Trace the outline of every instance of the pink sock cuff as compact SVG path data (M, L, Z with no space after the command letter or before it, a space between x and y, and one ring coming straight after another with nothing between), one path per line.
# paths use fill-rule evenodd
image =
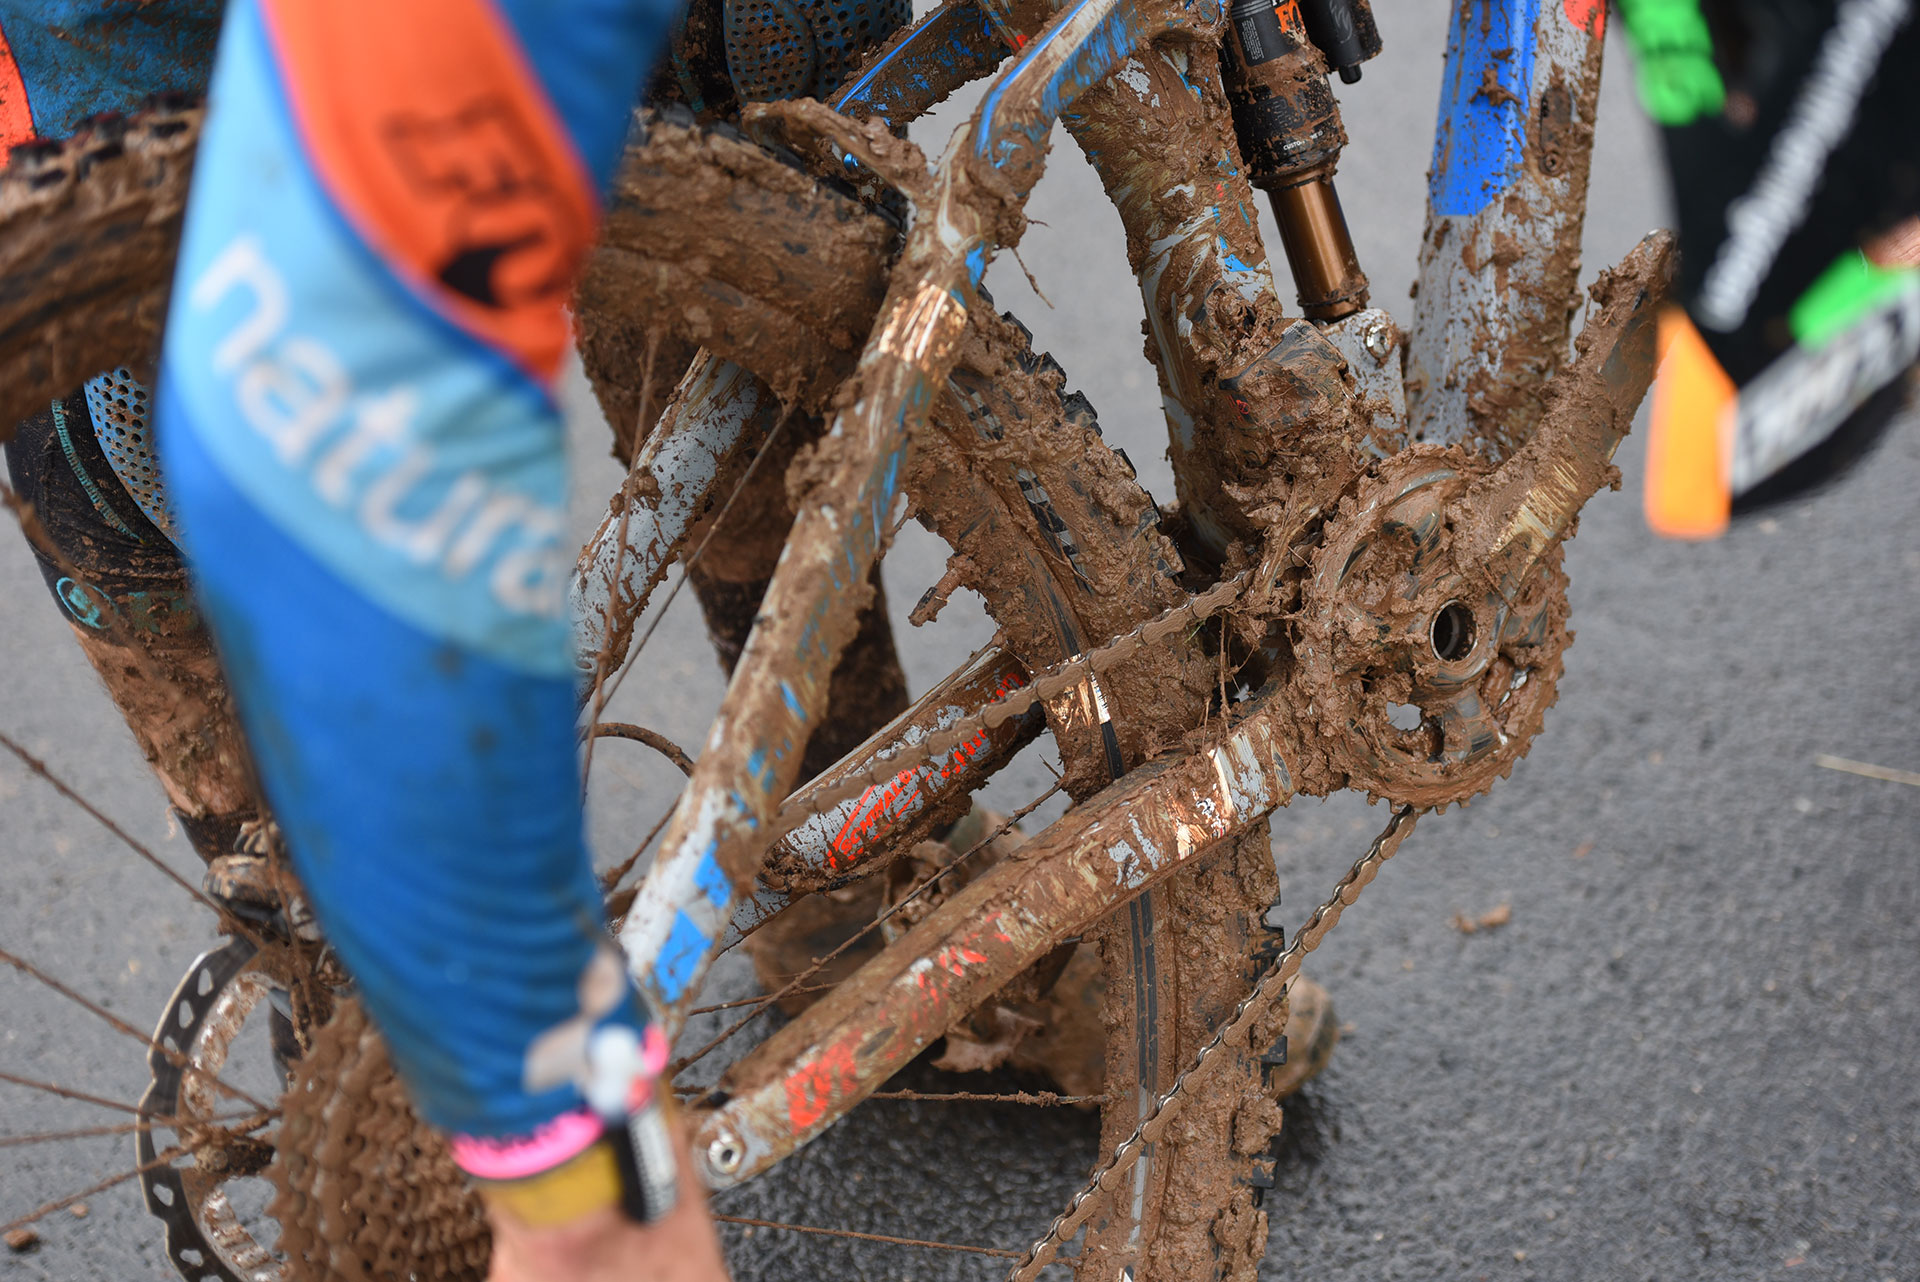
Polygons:
M456 1135L449 1137L454 1162L472 1177L487 1180L513 1180L529 1178L555 1168L576 1157L601 1138L605 1124L590 1110L583 1107L557 1116L525 1137L483 1137ZM628 1110L637 1111L651 1101L654 1086L667 1066L670 1050L668 1040L657 1024L650 1024L642 1033L640 1073L633 1078L628 1095Z
M454 1162L474 1178L490 1180L520 1180L552 1170L575 1157L599 1140L605 1130L602 1122L587 1109L579 1109L559 1115L526 1137L479 1137L456 1135L449 1138Z

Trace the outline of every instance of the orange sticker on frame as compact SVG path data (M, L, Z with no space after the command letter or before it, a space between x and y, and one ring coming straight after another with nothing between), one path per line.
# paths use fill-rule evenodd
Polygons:
M1606 20L1606 0L1563 0L1564 12L1572 25L1587 32L1590 37L1596 40L1603 38Z
M816 1060L800 1068L786 1082L790 1123L795 1131L805 1131L825 1118L836 1101L857 1087L858 1075L851 1047L845 1043L837 1043L823 1050Z
M37 134L32 118L29 98L21 71L4 33L0 29L0 165L5 165L12 147L36 138Z
M487 0L413 0L375 5L367 0L262 0L262 8L298 131L323 185L359 233L412 290L463 331L503 352L544 384L556 378L569 338L564 304L595 229L599 208L590 176L504 19Z

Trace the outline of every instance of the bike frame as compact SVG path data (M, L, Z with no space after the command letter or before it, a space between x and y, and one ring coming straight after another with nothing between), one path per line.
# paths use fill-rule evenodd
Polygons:
M1207 329L1202 301L1226 288L1284 332L1338 351L1352 376L1398 399L1400 367L1377 352L1386 314L1367 310L1329 325L1284 321L1222 103L1213 51L1225 17L1217 0L1077 0L1055 14L957 0L922 21L837 98L838 110L899 125L1018 50L919 198L886 300L821 451L831 468L803 505L754 630L654 864L619 930L635 976L676 1033L717 950L779 906L787 891L755 883L780 836L782 867L844 877L832 839L867 797L813 817L808 797L831 796L833 780L872 775L891 745L913 743L1026 680L1017 662L993 654L936 691L802 794L788 797L901 483L906 448L944 392L1002 228L1018 227L1056 119L1086 148L1135 241L1156 247L1139 272L1177 465L1224 428L1205 374L1260 356ZM1599 7L1574 0L1487 0L1457 12L1449 47L1405 392L1414 437L1476 443L1509 460L1475 495L1502 515L1483 560L1517 583L1611 472L1607 462L1626 424L1580 400L1579 388L1651 379L1650 318L1658 283L1592 325L1584 356L1556 380L1566 347L1601 53ZM1296 717L1269 691L1202 750L1127 772L1031 841L1019 861L995 866L741 1062L697 1127L708 1183L724 1188L763 1171L822 1131L1045 951L1125 905L1150 914L1150 888L1220 843L1249 833L1294 794ZM709 393L648 443L654 467L693 451L674 488L685 511L753 436L739 407ZM666 517L644 530L636 570L618 587L627 540L609 524L582 562L602 568L576 592L590 618L620 591L635 614L675 540ZM1146 114L1183 114L1213 145L1172 154L1127 151L1128 123ZM1048 704L1056 732L1112 731L1103 693L1089 676L1078 695ZM942 795L969 793L1014 745L1012 735L951 771ZM852 131L835 138L848 157L885 169ZM925 782L909 769L897 778L901 798ZM762 403L749 378L734 395Z

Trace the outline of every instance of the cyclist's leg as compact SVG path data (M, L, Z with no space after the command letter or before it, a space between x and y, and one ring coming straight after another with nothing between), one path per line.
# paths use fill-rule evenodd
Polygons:
M109 413L135 421L133 451L152 446L143 429L151 408L144 388L123 371L118 379L105 375L21 425L5 451L14 485L34 507L49 545L34 545L34 554L87 655L157 774L197 851L207 860L231 850L239 827L259 814L254 790L207 633L190 604L179 558L168 536L122 483L94 436L99 429L127 437L126 426L106 423ZM204 93L217 28L219 0L156 0L136 6L113 0L0 0L0 162L14 146L68 136L97 115L132 112L157 93Z
M32 544L43 576L107 691L121 710L198 853L207 861L233 850L240 828L259 815L259 806L210 638L188 595L185 571L175 547L122 483L96 438L91 400L100 398L72 395L21 425L4 449L13 486L34 511L44 541Z

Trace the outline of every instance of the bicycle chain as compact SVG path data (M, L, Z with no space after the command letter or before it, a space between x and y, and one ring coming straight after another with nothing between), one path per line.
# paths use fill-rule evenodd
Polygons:
M1203 1081L1215 1054L1232 1042L1246 1039L1254 1023L1285 999L1307 954L1313 951L1398 848L1422 811L1406 805L1398 809L1361 859L1356 862L1282 952L1174 1083L1154 1101L1153 1107L1128 1138L1122 1141L1008 1274L1008 1282L1031 1282L1054 1260L1061 1245L1084 1224L1094 1210L1098 1193L1112 1192L1117 1181L1131 1169L1147 1144L1155 1142L1174 1118L1196 1084Z
M1126 660L1145 646L1159 643L1186 627L1203 621L1243 596L1258 572L1250 568L1096 648L1044 669L1025 686L988 705L979 712L872 761L839 782L824 787L802 807L796 805L790 815L784 806L771 834L770 845L845 801L859 797L867 788L890 781L902 773L960 747L982 731L997 728Z

